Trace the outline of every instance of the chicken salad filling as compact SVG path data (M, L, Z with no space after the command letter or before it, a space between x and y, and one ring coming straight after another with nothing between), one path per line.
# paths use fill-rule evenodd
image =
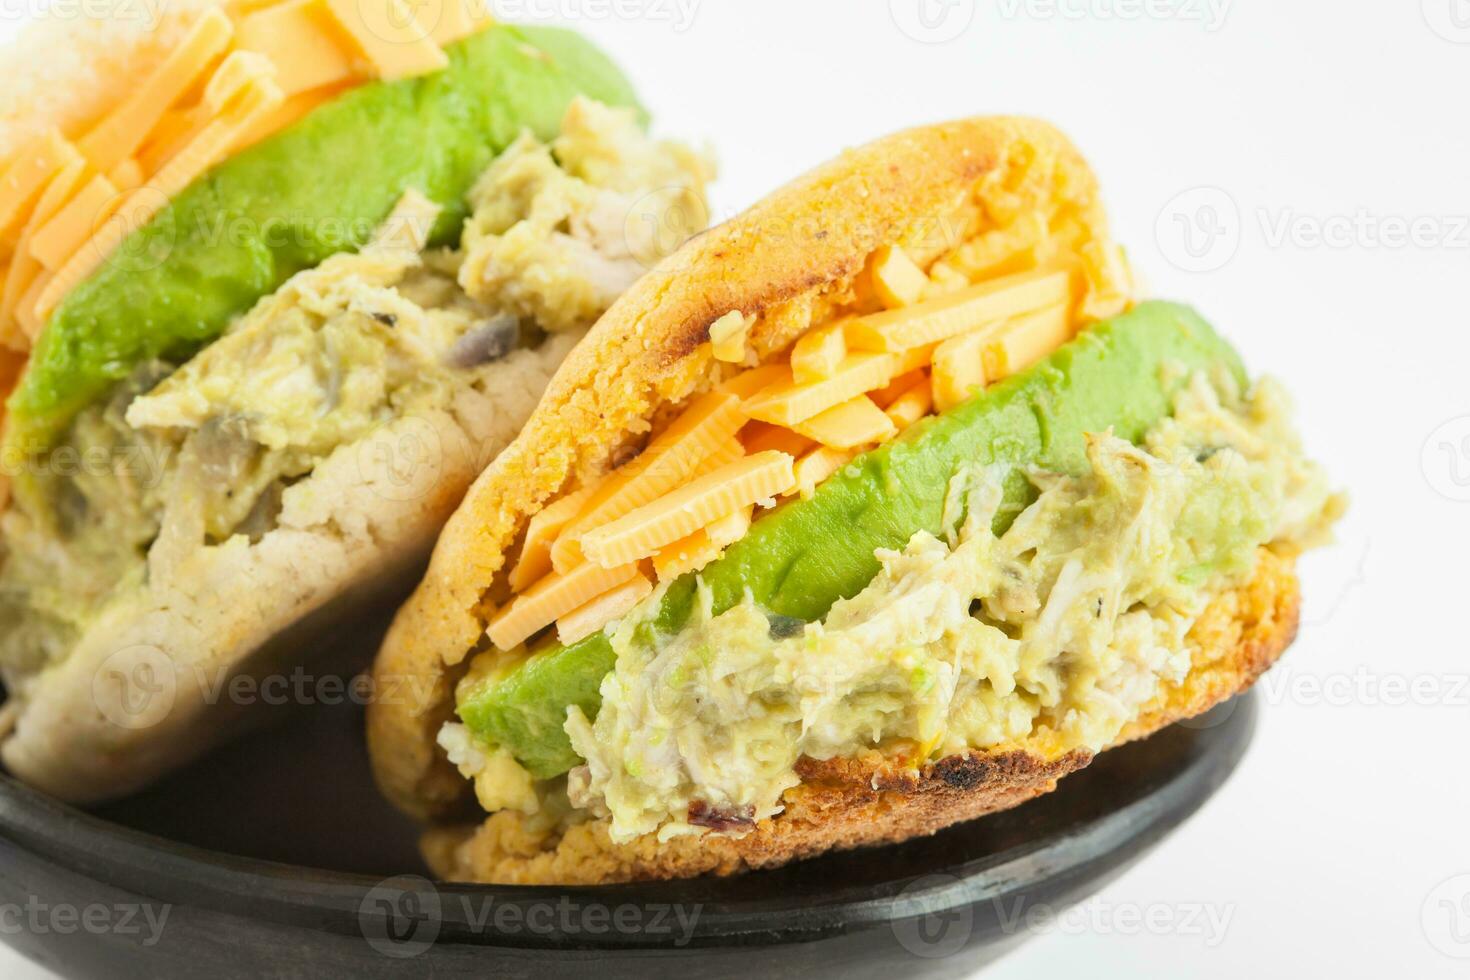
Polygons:
M254 542L274 527L284 496L325 460L394 420L456 406L466 392L546 383L539 353L561 354L643 270L637 240L624 234L625 223L647 195L659 190L685 201L683 236L696 233L711 165L700 153L646 136L633 112L578 98L568 109L560 136L547 144L526 132L488 167L468 196L468 217L458 249L424 248L439 211L412 190L369 245L298 274L231 325L224 335L180 365L151 360L75 419L62 443L14 482L13 501L0 520L6 550L0 573L0 665L11 683L63 657L104 608L158 573L158 550L211 547L241 535Z
M610 630L617 666L601 683L601 708L592 719L574 704L567 711L566 733L585 764L570 771L564 789L579 817L608 816L613 840L712 832L739 834L780 811L782 794L798 782L797 760L848 757L873 748L910 766L959 752L1025 742L1054 754L1106 748L1165 684L1180 681L1190 668L1189 630L1217 590L1249 576L1259 547L1299 548L1318 543L1342 507L1321 470L1302 456L1281 388L1267 380L1244 393L1229 372L1196 372L1177 390L1172 414L1150 428L1138 446L1105 432L1086 436L1087 473L1071 476L1030 468L1026 473L1038 495L1001 534L992 529L1012 467L998 464L961 471L951 482L944 534L918 532L903 549L879 551L879 576L816 623L785 622L749 599L715 615L701 587L694 617L673 637L653 637L643 623L659 607L656 593ZM515 762L501 751L467 744L459 725L450 725L440 739L488 805L536 809L528 779L507 777ZM560 784L540 791L559 797Z

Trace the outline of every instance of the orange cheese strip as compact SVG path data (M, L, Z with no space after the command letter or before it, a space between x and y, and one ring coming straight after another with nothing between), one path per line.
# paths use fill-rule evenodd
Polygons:
M238 103L259 96L265 83L269 83L278 95L273 106L278 106L284 99L284 94L274 82L275 69L270 59L257 53L245 51L234 51L224 59L205 87L203 101L204 106L223 117L237 109Z
M974 280L1018 272L1036 266L1049 250L1049 231L1046 217L1040 213L1028 212L1018 218L1014 224L987 232L961 246L947 261Z
M851 449L880 442L892 437L896 432L893 421L864 394L825 411L795 426L797 432L825 446L840 449Z
M718 558L723 549L710 539L705 529L700 529L688 536L662 548L653 559L654 572L660 582L670 581L686 573L700 570Z
M44 296L49 289L54 278L54 274L43 271L36 278L32 284L21 297L14 314L16 321L32 344L38 339L45 320L39 311L40 297Z
M913 304L921 298L929 284L929 280L903 249L897 246L885 246L874 252L869 269L870 280L876 295L888 310Z
M145 176L142 168L138 161L132 158L127 158L118 163L108 174L108 179L120 192L132 190L141 185Z
M496 647L503 650L513 649L535 633L603 593L626 582L639 573L635 562L608 569L591 563L585 563L564 574L556 573L546 576L517 598L491 621L486 634Z
M897 355L862 352L848 355L833 373L820 381L802 384L792 380L773 384L746 401L742 407L753 418L781 425L792 426L819 413L886 384L900 372Z
M695 480L738 460L747 454L740 440L732 437L711 453L688 475L685 482ZM557 571L578 564L585 560L580 544L580 534L594 525L590 525L577 532L565 531L552 546L553 566ZM558 567L557 562L563 563Z
M138 160L145 174L154 174L196 136L211 119L207 107L195 106L190 108L172 110L165 114L138 153Z
M78 152L72 163L59 172L40 197L30 219L20 237L12 263L8 269L0 299L0 334L8 342L14 339L12 329L13 317L22 298L35 283L44 268L30 253L30 240L36 230L47 222L67 201L81 182L87 164Z
M886 414L900 432L919 421L932 411L934 403L931 382L927 377L923 377L885 408Z
M521 592L552 571L551 544L568 522L576 516L593 491L593 487L589 486L554 501L530 519L519 559L509 574L508 581L513 591Z
M876 355L866 351L850 355L832 376L819 382L803 385L797 384L790 375L765 389L742 405L751 417L778 424L790 426L865 392L882 389L897 377L927 365L936 345L927 345L897 353Z
M28 218L38 198L57 174L77 157L76 149L64 139L60 131L53 127L29 143L13 158L0 176L0 237L7 236Z
M1005 326L1007 321L988 324L983 328L951 338L940 344L933 357L932 395L935 406L941 413L967 400L987 382L983 356L985 347Z
M769 451L744 458L706 475L611 523L585 533L582 538L582 548L589 558L603 567L614 567L647 557L714 520L747 505L770 499L788 491L794 483L793 458L783 452Z
M249 14L240 23L238 44L241 49L259 53L270 59L277 69L276 82L288 97L311 90L343 83L355 77L350 47L323 0L290 0Z
M853 460L858 453L850 450L843 450L820 445L801 458L795 465L795 489L803 498L810 497L818 485Z
M748 532L753 520L754 508L752 504L739 509L709 524L704 530L709 539L722 549L740 540Z
M1072 338L1073 331L1067 305L1060 305L1010 321L985 347L983 353L984 369L987 383L993 383L1025 369L1048 355Z
M789 429L768 423L756 421L751 423L742 431L741 438L747 454L773 450L781 451L798 458L813 446L813 441Z
M798 383L805 384L828 378L837 370L847 355L845 336L845 322L839 321L810 331L795 343L790 360L793 378Z
M1088 287L1085 298L1078 312L1085 321L1105 320L1124 312L1129 304L1133 286L1131 273L1126 256L1121 246L1113 242L1099 242L1094 240L1086 243L1080 249L1084 277Z
M728 379L719 386L717 390L731 393L743 401L751 397L764 388L783 380L791 380L791 372L787 365L779 363L765 365L744 371Z
M725 314L709 326L709 334L713 357L717 360L726 362L737 363L744 361L750 328L754 325L757 319L736 310Z
M417 19L414 5L406 0L325 0L327 8L373 67L380 78L390 81L438 71L448 66L448 57Z
M245 85L231 112L212 122L144 186L127 197L89 242L80 248L55 275L36 301L34 315L43 321L69 291L90 276L131 232L146 225L170 200L228 153L229 149L258 118L283 102L281 91L267 78L255 77Z
M933 355L939 344L929 344L906 350L895 355L896 359L895 377L900 377L913 371L928 367L932 361Z
M271 7L281 2L281 0L225 0L224 7L231 17L237 20L244 18L261 9Z
M713 522L705 527L659 550L652 560L659 581L668 581L686 573L699 570L720 557L725 548L742 538L749 530L753 517L753 507L745 507Z
M97 232L123 201L119 191L104 175L97 174L31 238L30 254L49 269L55 271L61 269L83 244Z
M628 614L645 598L653 592L654 584L647 576L640 573L622 585L617 586L557 619L556 626L559 641L564 645L569 645L602 630L610 623Z
M921 368L903 374L893 379L888 385L869 394L870 398L881 408L887 409L891 404L921 381L928 377Z
M1066 301L1070 295L1070 278L1065 272L1035 271L989 281L918 304L854 319L848 326L847 341L853 348L871 351L899 351L944 340L997 321Z
M716 391L700 397L690 406L634 460L609 476L596 490L585 504L584 511L568 524L551 549L553 565L558 571L572 566L581 558L576 538L584 531L615 520L663 495L687 480L703 462L717 451L728 448L734 435L746 421L738 398L732 393Z
M699 529L686 537L663 547L652 560L655 573L659 582L669 582L685 574L699 571L720 558L726 547L712 540L707 529Z
M78 142L78 147L98 171L108 173L122 161L133 156L169 109L197 84L208 68L225 52L234 32L233 24L222 10L213 7L200 16L184 39L131 95Z

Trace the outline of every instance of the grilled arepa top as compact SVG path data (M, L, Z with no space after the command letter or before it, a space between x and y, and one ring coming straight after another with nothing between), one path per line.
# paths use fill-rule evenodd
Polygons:
M710 162L701 154L649 136L632 88L603 53L568 30L494 25L476 1L416 4L405 20L397 0L187 0L155 10L125 4L86 18L54 13L4 52L0 129L0 467L0 758L15 776L65 799L86 803L127 793L203 752L262 713L228 692L239 674L272 675L325 655L321 636L368 609L392 608L415 580L441 525L481 467L516 434L564 353L648 263L703 226ZM676 203L688 225L662 223L655 242L626 227L643 202ZM434 459L405 467L395 448L414 445ZM382 38L385 14L401 33Z
M452 811L467 787L436 746L437 733L452 711L456 667L481 644L492 612L507 596L508 559L528 521L562 490L593 480L636 451L666 409L714 386L728 370L711 349L710 327L733 310L754 318L747 340L761 360L768 360L812 327L852 303L870 256L884 245L900 245L924 265L1025 214L1045 215L1074 234L1077 245L1110 243L1094 175L1071 143L1049 124L1018 118L983 118L911 130L854 150L776 192L738 217L692 240L643 278L610 309L563 365L519 438L483 472L441 537L426 577L400 614L376 665L380 702L370 712L369 732L377 773L385 790L401 807L425 817ZM1126 290L1126 283L1105 282L1096 291Z
M1006 118L969 120L910 131L850 152L685 246L623 296L564 364L520 437L483 473L440 539L427 577L398 618L379 657L368 733L379 782L399 806L440 826L427 838L430 860L445 875L485 880L593 881L737 871L844 846L904 838L1025 800L1111 743L1204 709L1249 683L1290 640L1296 600L1289 560L1247 544L1230 576L1177 623L1158 691L1129 691L1124 719L1078 743L1041 724L1032 735L942 743L932 739L833 752L798 760L778 801L720 807L677 793L640 810L599 798L644 774L599 737L638 738L640 708L623 703L623 720L593 727L573 704L565 727L581 759L567 784L578 819L560 820L563 804L517 806L513 785L553 777L576 765L566 743L528 751L528 732L560 730L556 711L466 705L525 661L522 645L554 621L560 639L532 657L591 652L580 643L667 585L750 533L751 505L798 493L807 498L858 452L883 443L938 408L952 424L977 386L1017 376L1008 392L1027 390L1023 372L1090 324L1120 315L1132 302L1126 262L1108 237L1093 175L1068 141L1044 123ZM1234 354L1187 309L1152 303L1095 331L1057 364L1087 365L1118 354L1151 390L1155 373L1196 370L1170 358L1176 342L1234 393L1245 380ZM1165 401L1162 387L1148 411L1098 409L1082 432L1119 425L1124 439L1088 436L1086 456L1095 470L1153 465L1127 458ZM1312 470L1301 493L1303 512L1252 540L1290 551L1334 506ZM601 688L603 699L653 697L623 655L637 622L617 628L618 674ZM825 618L821 599L772 603L770 628ZM471 769L483 808L497 812L478 831L457 822ZM1295 452L1294 440L1275 426L1273 393L1251 395L1265 438ZM973 494L961 539L989 523L1003 492L989 476L991 511ZM452 724L457 687L465 726L489 732L499 754L492 762ZM1212 383L1195 374L1190 412L1220 408ZM1020 401L1088 397L1040 383ZM550 667L503 686L545 691ZM741 601L723 594L701 624ZM850 597L859 582L823 583ZM1185 453L1197 470L1211 454ZM718 632L691 640L723 646ZM1128 386L1127 369L1104 384Z

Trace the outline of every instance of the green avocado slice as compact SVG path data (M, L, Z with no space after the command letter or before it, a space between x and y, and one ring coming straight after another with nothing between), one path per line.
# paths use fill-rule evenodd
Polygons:
M343 95L282 132L231 159L196 181L144 227L135 231L95 274L71 292L54 313L9 406L4 458L44 453L74 415L147 359L185 357L218 336L230 321L303 269L314 267L332 255L361 247L408 188L420 190L444 209L435 231L436 244L453 240L464 216L464 197L483 169L527 127L544 140L555 136L570 101L579 93L613 105L638 106L630 84L600 51L573 33L557 29L496 26L447 48L451 62L444 71L422 78L366 85Z
M862 456L820 486L810 499L790 502L757 521L746 536L699 574L711 591L716 614L740 603L746 591L773 616L810 622L822 618L836 601L859 593L878 572L877 549L901 549L921 528L939 536L951 477L967 465L1006 462L1079 475L1087 468L1083 435L1111 428L1117 436L1136 442L1171 411L1172 387L1161 368L1176 363L1190 372L1224 365L1244 385L1245 373L1237 354L1191 308L1152 301L1086 331L1034 367L984 391L950 411L917 424L893 442ZM504 675L470 683L462 691L457 714L479 737L506 748L537 778L551 778L580 763L563 729L568 706L576 704L591 718L600 706L599 685L616 660L606 635L598 633L571 645L542 649ZM682 576L669 587L651 627L662 634L676 632L694 608L695 575ZM1000 533L1035 496L1023 472L1011 473L995 530Z

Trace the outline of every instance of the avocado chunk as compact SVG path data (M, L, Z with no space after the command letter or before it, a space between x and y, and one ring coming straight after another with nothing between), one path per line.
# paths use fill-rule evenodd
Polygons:
M5 447L9 455L45 453L77 412L151 358L183 359L219 335L229 322L299 271L317 266L331 255L361 248L407 189L419 190L443 208L433 239L439 245L457 237L469 188L485 167L527 127L545 141L556 135L566 108L579 93L611 105L637 106L632 90L617 68L590 44L566 30L495 26L447 48L451 63L444 71L420 78L362 86L319 108L298 123L224 163L189 186L145 226L133 232L95 274L72 291L54 312L10 405Z
M951 478L967 466L1014 463L994 528L999 535L1036 496L1021 467L1029 465L1078 476L1087 469L1084 434L1106 430L1135 443L1170 412L1174 389L1192 371L1227 368L1244 387L1245 373L1236 353L1191 308L1155 301L1089 329L1032 368L986 390L944 414L921 421L892 442L862 456L821 485L809 499L791 501L755 522L746 536L698 574L712 594L715 615L741 602L747 590L778 628L794 619L809 623L821 619L836 601L858 594L878 573L877 549L902 549L920 529L940 536ZM580 763L563 729L567 708L575 703L591 719L600 705L600 682L614 668L615 656L604 632L570 645L545 648L504 674L472 680L461 689L458 716L480 737L509 750L536 778L551 778ZM672 582L648 627L656 635L675 633L690 618L697 580L691 573ZM1166 364L1185 370L1165 372Z

